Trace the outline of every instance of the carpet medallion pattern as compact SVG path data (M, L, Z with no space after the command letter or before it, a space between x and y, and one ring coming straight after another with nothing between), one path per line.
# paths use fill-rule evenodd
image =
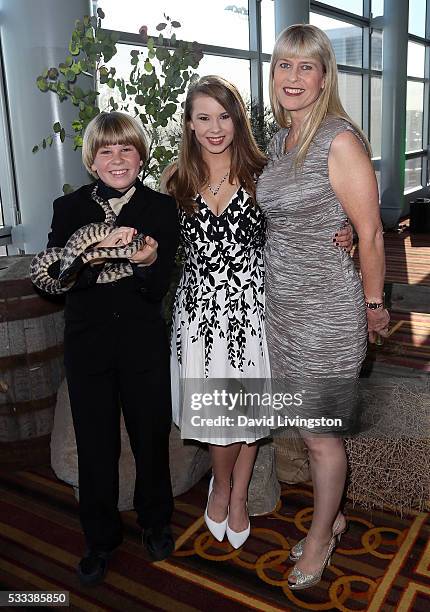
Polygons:
M150 564L141 543L141 537L132 512L123 513L125 541L113 557L105 583L97 588L84 588L79 585L75 571L83 545L72 488L56 479L48 467L35 470L0 474L0 587L4 590L66 590L70 592L71 609L92 611L109 610L133 611L150 610L184 611L213 610L239 611L334 610L405 611L424 612L430 608L430 573L429 514L421 513L401 518L389 512L364 512L346 505L349 525L320 584L306 591L292 592L287 587L287 577L292 565L288 560L290 548L306 534L312 514L312 489L306 485L295 486L283 485L281 502L272 514L252 519L251 536L242 549L235 551L227 542L217 543L205 528L202 515L207 491L207 481L203 480L189 492L176 499L173 526L176 542L176 553L166 561Z

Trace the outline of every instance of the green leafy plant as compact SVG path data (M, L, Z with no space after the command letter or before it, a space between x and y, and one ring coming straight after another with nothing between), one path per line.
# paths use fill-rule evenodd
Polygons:
M262 152L267 153L269 144L274 135L279 129L279 127L275 121L270 107L264 105L263 112L257 103L247 101L247 108L250 119L251 127L254 137L258 145Z
M71 139L74 150L81 147L84 131L89 122L101 111L117 110L127 112L140 119L147 136L149 148L149 159L143 170L143 180L149 177L155 184L164 169L176 155L178 142L176 131L166 132L165 128L174 121L181 104L180 99L192 79L198 77L195 73L203 54L198 44L177 40L175 30L181 27L180 23L164 14L165 21L157 25L156 29L159 33L157 38L147 36L145 27L141 28L142 42L147 46L130 50L130 74L127 80L117 74L117 69L110 64L117 52L118 33L101 28L105 13L98 7L97 15L84 17L76 21L68 47L69 52L64 61L56 67L47 68L37 78L36 83L39 90L56 94L61 102L68 100L77 108L77 115L68 127L56 121L52 127L52 132L33 148L33 153L51 146L56 138L63 143ZM103 86L112 90L105 107L100 109L101 92ZM63 191L70 191L71 187L65 184Z

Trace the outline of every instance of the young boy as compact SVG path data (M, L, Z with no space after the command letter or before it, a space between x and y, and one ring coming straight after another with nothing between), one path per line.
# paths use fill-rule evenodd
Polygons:
M168 450L171 415L169 352L165 323L161 314L161 301L168 288L179 237L178 217L174 200L143 185L137 177L147 158L147 148L143 132L138 122L121 112L100 113L88 126L85 132L82 153L84 166L98 180L56 200L48 247L64 247L69 237L83 225L106 220L98 198L107 201L117 216L116 228L98 245L103 246L126 245L137 231L146 235L146 243L131 260L133 275L108 283L95 283L104 263L85 266L66 295L65 318L65 365L78 452L79 474L79 514L88 549L77 567L82 584L96 584L104 579L110 554L122 542L122 526L118 508L118 464L120 452L120 413L122 409L136 464L134 503L148 552L154 560L164 559L174 550L174 543L169 525L173 507Z

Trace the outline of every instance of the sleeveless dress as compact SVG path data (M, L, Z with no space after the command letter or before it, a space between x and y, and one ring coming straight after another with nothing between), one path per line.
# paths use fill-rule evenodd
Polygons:
M349 123L329 115L324 121L311 144L303 166L294 168L296 147L284 154L284 145L289 129L281 129L272 140L268 164L258 180L257 200L266 217L267 231L264 254L265 266L266 328L272 374L272 384L295 391L299 390L303 399L302 407L286 413L290 418L301 417L299 428L320 433L349 433L356 427L357 411L357 380L367 347L367 325L362 285L350 255L332 244L332 236L347 219L346 215L329 182L328 157L331 144L336 135L347 130L359 135ZM309 420L326 418L326 423L316 423ZM333 418L340 419L334 425Z
M174 422L180 427L182 437L225 446L238 441L253 442L271 434L267 419L270 414L270 407L253 406L245 410L247 424L225 423L191 426L190 420L198 411L200 415L235 417L238 406L230 410L190 406L190 398L226 388L235 393L242 393L246 390L262 389L271 376L264 325L264 271L263 252L265 233L264 216L243 188L239 187L224 211L218 216L212 212L200 194L196 198L198 209L192 216L180 211L181 238L185 252L185 262L174 305L171 351L172 408Z

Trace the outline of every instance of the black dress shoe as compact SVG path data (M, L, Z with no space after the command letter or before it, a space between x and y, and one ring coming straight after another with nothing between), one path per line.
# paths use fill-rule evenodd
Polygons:
M149 527L144 530L143 541L149 554L153 560L160 561L167 558L174 550L174 542L170 526L167 525L162 527Z
M81 584L88 586L97 585L103 581L107 571L108 565L108 560L111 554L110 552L106 552L88 551L79 563L77 570Z

